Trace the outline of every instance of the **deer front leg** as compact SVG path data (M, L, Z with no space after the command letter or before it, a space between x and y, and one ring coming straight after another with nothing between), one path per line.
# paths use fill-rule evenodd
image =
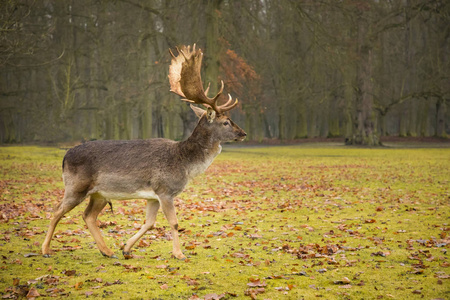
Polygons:
M98 248L102 254L102 255L113 258L118 258L114 254L114 252L107 247L104 241L100 231L96 223L97 217L98 215L106 205L107 203L106 199L100 196L91 195L89 203L83 214L83 218L96 243Z
M124 247L123 252L123 254L126 259L131 258L131 249L136 242L149 230L153 228L156 220L158 209L159 211L160 204L158 200L147 200L146 209L146 221L145 223L137 233L129 239Z
M173 254L176 258L181 259L186 259L186 257L182 252L180 246L180 244L178 232L178 222L173 201L173 198L169 197L160 197L161 199L161 203L162 209L168 221L171 228L171 230L173 241Z

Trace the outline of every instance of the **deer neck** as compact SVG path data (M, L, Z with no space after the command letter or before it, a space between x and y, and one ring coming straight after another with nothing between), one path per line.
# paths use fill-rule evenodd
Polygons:
M205 123L208 122L203 118L202 118L188 139L180 143L182 150L186 151L189 157L197 156L194 154L202 154L206 155L215 153L219 154L221 149L220 140L215 137L213 132L209 129L207 127Z
M218 154L220 154L222 147L220 144L220 140L214 138L214 134L204 126L202 126L201 122L206 120L201 120L189 138L184 141L179 143L180 154L190 162L189 168L190 177L194 177L204 172Z

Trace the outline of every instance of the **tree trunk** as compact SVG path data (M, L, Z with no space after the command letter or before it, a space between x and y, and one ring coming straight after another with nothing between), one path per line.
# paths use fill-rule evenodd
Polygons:
M373 96L372 73L372 69L373 51L370 39L369 25L360 16L358 23L358 57L356 87L357 85L356 98L356 116L357 120L354 137L349 143L371 146L381 145L375 124L373 109Z
M446 119L447 109L445 100L442 98L438 98L437 102L436 103L436 121L435 136L443 138L447 138L446 127Z
M300 102L297 106L297 125L296 138L305 138L308 136L307 115L304 101L302 99L298 101Z
M208 82L212 84L209 91L210 95L214 95L218 92L219 86L219 80L218 82L219 74L220 61L219 28L219 18L218 14L220 8L221 0L206 0L206 54L204 59L205 67L205 81L207 85Z

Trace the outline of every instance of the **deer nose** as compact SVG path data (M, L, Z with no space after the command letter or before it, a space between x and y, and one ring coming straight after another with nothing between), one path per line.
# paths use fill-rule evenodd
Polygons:
M239 133L239 136L244 137L248 136L247 135L246 132L243 131Z

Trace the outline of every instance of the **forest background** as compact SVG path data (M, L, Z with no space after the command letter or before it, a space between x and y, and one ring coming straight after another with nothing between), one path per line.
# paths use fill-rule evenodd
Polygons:
M270 139L286 141L309 137L344 137L349 144L378 145L381 136L431 136L446 137L449 132L450 68L450 1L404 0L400 1L316 0L305 1L287 0L248 0L244 1L210 0L151 0L145 1L131 0L99 1L77 0L54 1L9 0L0 2L0 143L65 142L98 139L127 139L163 137L179 140L185 138L195 126L196 118L187 105L170 93L167 76L170 57L168 50L180 45L196 43L205 53L203 76L204 83L211 82L211 94L217 92L220 80L225 81L225 92L240 100L239 108L232 111L232 118L247 131L249 140L261 142Z

